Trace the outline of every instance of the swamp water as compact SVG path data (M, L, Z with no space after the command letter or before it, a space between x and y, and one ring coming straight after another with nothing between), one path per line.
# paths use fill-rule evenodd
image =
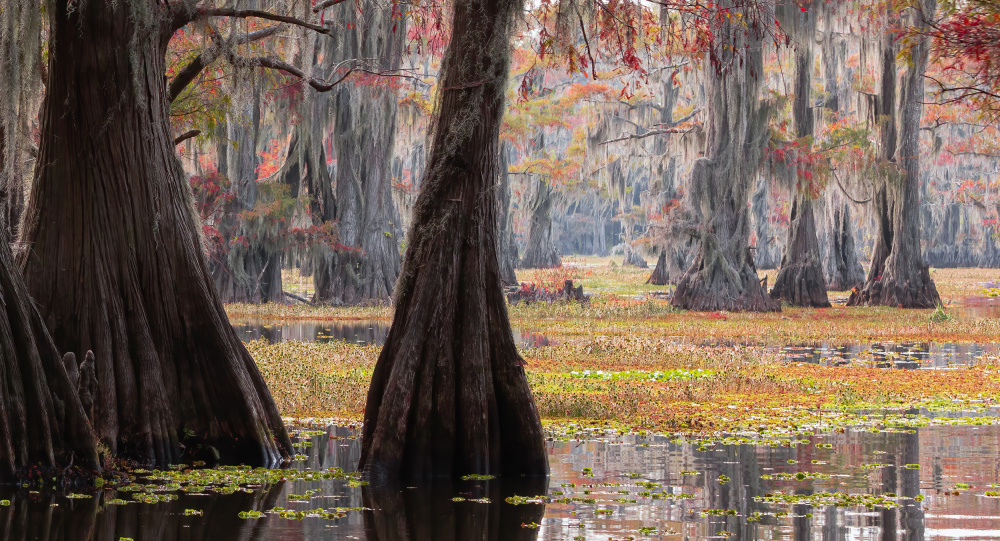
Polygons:
M771 346L772 350L779 352L789 361L814 363L831 366L849 364L862 364L890 368L923 368L944 369L950 367L969 366L981 361L1000 362L1000 343L860 342L848 344L836 344L826 343L782 346ZM275 343L290 340L310 342L327 342L342 340L357 344L382 345L388 335L390 322L379 320L336 321L320 321L298 320L281 323L276 323L247 319L233 319L233 326L244 341L262 338ZM556 345L560 341L542 331L514 327L514 337L520 346L526 348Z
M139 473L131 486L84 491L72 497L24 491L0 493L0 531L3 539L58 541L110 540L209 541L240 540L386 540L595 541L641 539L1000 539L1000 489L990 487L1000 482L1000 426L933 426L911 429L848 429L842 432L818 432L767 441L676 442L662 437L615 436L591 432L579 439L554 437L548 444L552 474L548 482L518 479L464 480L430 489L408 486L376 490L357 481L349 472L356 466L359 450L358 429L338 426L299 432L295 440L302 454L289 470L264 473L225 471Z

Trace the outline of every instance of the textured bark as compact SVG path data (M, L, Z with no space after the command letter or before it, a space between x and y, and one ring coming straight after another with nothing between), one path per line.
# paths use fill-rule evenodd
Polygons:
M813 204L808 195L800 194L794 200L790 218L789 237L785 247L780 269L770 294L773 299L782 300L794 306L821 307L829 307L830 303L827 294L827 289L820 262L820 254L813 210Z
M94 350L99 385L94 407L94 430L112 453L148 464L164 465L179 462L183 455L221 455L222 461L270 464L291 453L290 442L278 412L254 362L232 328L212 282L200 240L190 189L174 151L166 107L165 54L169 34L158 26L167 8L152 0L138 0L125 7L102 0L89 2L85 9L71 10L71 5L59 2L49 12L51 30L47 93L43 109L40 152L22 236L31 247L20 259L28 287L59 349L74 352ZM133 16L133 10L154 22L140 25Z
M225 124L226 133L218 160L225 161L229 180L229 188L234 203L223 216L219 228L226 243L225 257L210 261L210 269L222 302L227 303L284 303L281 272L282 266L282 244L265 217L245 218L241 213L254 210L261 201L260 192L257 182L257 167L259 163L257 152L260 124L260 99L259 82L243 80L239 83L253 85L251 100L244 109L242 118L231 116ZM232 241L238 237L241 241Z
M626 242L624 246L624 257L622 265L625 266L633 266L639 268L648 268L648 264L642 256L632 247L630 243Z
M871 265L863 289L852 292L847 305L883 305L910 308L932 308L940 304L940 298L921 253L919 204L920 182L919 130L924 98L924 75L929 57L930 37L920 34L912 47L910 61L902 78L898 116L898 149L894 154L896 132L891 119L883 121L883 151L888 154L887 162L898 160L899 170L888 169L875 192L875 208L879 230ZM895 57L892 46L886 45L883 49L883 84L878 112L882 114L892 110L895 70ZM921 9L930 17L936 9L936 0L922 0ZM911 10L917 29L926 29L928 25L919 14Z
M8 243L0 243L0 298L4 300L0 314L0 481L27 480L28 469L34 467L43 477L33 480L48 484L57 471L74 464L85 470L83 474L90 474L101 468L97 450L97 439L80 396L80 371L74 355L60 356L16 269ZM91 379L85 377L82 381L86 397ZM89 364L83 372L90 373Z
M335 90L333 109L335 116L332 142L337 161L335 182L339 241L348 248L335 251L327 246L320 246L315 263L316 301L338 305L350 305L390 301L399 272L400 262L399 250L400 218L393 201L391 163L397 128L397 91L392 86L378 87L367 85L344 84ZM349 24L334 46L333 58L360 58L379 59L382 70L399 70L406 31L389 10L372 0L345 4L337 7Z
M647 280L646 284L659 285L667 285L669 282L669 276L667 270L667 263L666 250L661 250L658 260L653 272Z
M561 258L552 240L552 223L551 210L553 193L551 187L541 179L537 179L534 193L530 203L530 217L528 237L524 254L519 263L520 268L530 269L559 267L561 263Z
M805 180L799 180L793 188L794 194L787 239L775 283L770 293L773 299L785 301L794 306L830 307L821 264L821 257L812 200L808 187L801 184ZM812 44L815 25L815 13L801 10L797 5L788 4L781 7L778 16L785 15L786 23L798 37L795 47L794 96L792 106L793 118L798 141L806 141L813 136L813 114L810 101L814 63Z
M855 244L853 223L851 219L849 206L845 203L841 204L830 202L835 207L829 212L831 216L828 227L829 240L824 268L824 274L829 290L838 291L847 291L862 285L865 279L865 275L862 266L858 260Z
M501 279L504 285L518 285L518 280L516 274L519 262L517 245L515 237L513 222L513 214L510 202L511 196L510 177L508 169L510 154L511 150L508 143L502 142L500 150L499 176L500 180L499 187L500 200L498 256Z
M757 239L754 249L754 263L757 268L765 270L776 269L780 266L780 260L783 248L771 220L772 206L774 195L772 188L773 181L761 174L757 180L757 185L751 198L751 214L752 226Z
M707 136L705 156L694 163L691 174L688 195L692 215L698 224L694 231L698 244L696 259L680 281L671 302L675 306L691 310L778 311L781 306L768 296L766 289L759 281L749 246L750 224L747 202L761 163L762 152L767 136L769 109L761 104L758 95L763 75L762 36L733 24L727 19L714 23L714 58L720 63L719 67L706 62L707 96ZM740 51L738 59L733 50Z
M394 321L375 368L366 403L361 468L373 482L467 474L548 475L548 466L542 428L508 319L497 258L499 200L497 196L499 127L504 110L513 23L522 6L518 0L472 0L456 4L451 41L444 56L436 126L428 167L422 182L397 293Z

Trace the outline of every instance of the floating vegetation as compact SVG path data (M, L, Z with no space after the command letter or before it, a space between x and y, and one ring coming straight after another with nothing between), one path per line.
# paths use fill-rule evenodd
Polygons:
M896 508L900 505L888 496L869 494L855 494L820 492L809 494L789 494L781 492L775 492L759 497L755 497L754 501L769 504L791 504L810 505L815 507L834 506L839 507Z

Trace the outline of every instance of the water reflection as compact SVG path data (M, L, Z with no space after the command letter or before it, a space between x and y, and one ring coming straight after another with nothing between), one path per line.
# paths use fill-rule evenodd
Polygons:
M608 435L548 442L552 474L550 480L468 480L429 487L374 488L344 478L283 480L264 486L229 485L208 488L202 493L190 493L167 486L154 494L170 494L173 500L157 503L120 503L135 500L131 491L108 489L89 492L90 498L75 499L62 495L7 489L0 494L10 505L0 507L0 538L21 541L117 541L121 538L163 541L275 540L279 541L364 539L369 541L522 540L724 539L992 539L1000 534L1000 499L991 495L1000 481L1000 426L938 426L908 430L858 430L804 434L789 439L680 442L666 438ZM356 467L359 449L357 428L333 427L309 432L296 438L306 459L293 464L301 472ZM881 495L899 507L813 505L809 498L829 493ZM505 500L510 495L547 496L546 503L515 505ZM768 503L762 497L787 494L784 503ZM262 511L262 518L240 518L241 511ZM283 519L276 506L300 514Z
M450 483L418 488L414 487L365 487L363 491L365 506L371 510L365 511L365 530L368 541L409 541L413 540L458 541L470 540L493 541L530 541L538 538L536 525L542 522L544 505L513 505L505 503L505 498L516 495L545 493L547 479L525 479L513 481L469 481L456 485Z
M903 342L887 341L846 344L817 343L774 347L770 349L780 352L788 361L813 363L828 366L840 366L855 364L885 368L913 369L917 368L944 369L952 367L966 367L985 360L997 360L1000 356L1000 344L995 343L949 342Z
M270 321L241 318L233 318L231 322L238 335L245 341L263 338L273 343L291 340L322 343L340 340L363 345L383 345L388 335L390 322L381 320L334 321L312 320L299 320L277 323ZM528 348L553 345L548 336L543 333L528 329L514 328L514 337L521 347Z

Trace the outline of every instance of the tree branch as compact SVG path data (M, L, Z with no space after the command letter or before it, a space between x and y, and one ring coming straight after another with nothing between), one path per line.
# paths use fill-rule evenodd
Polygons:
M329 27L313 24L295 17L279 15L261 10L244 10L229 8L206 8L202 7L194 11L194 15L188 22L205 17L224 17L247 18L257 18L295 25L315 31L322 34L331 35L332 29Z
M192 83L205 68L221 56L221 44L215 43L201 53L180 71L169 84L168 98L171 103L182 93L184 89ZM275 25L268 28L239 36L236 40L237 44L244 44L260 40L270 36L277 32L282 26Z
M282 71L303 80L316 90L320 92L326 92L331 90L338 84L345 80L354 70L353 68L349 69L345 74L338 79L332 82L325 81L306 75L302 70L295 66L273 57L241 57L231 53L226 56L233 65L244 66L257 66Z
M202 133L200 130L195 129L184 133L178 136L174 140L174 145L177 146L183 142L198 136Z
M325 0L312 8L313 13L317 13L328 7L342 3L347 0Z

